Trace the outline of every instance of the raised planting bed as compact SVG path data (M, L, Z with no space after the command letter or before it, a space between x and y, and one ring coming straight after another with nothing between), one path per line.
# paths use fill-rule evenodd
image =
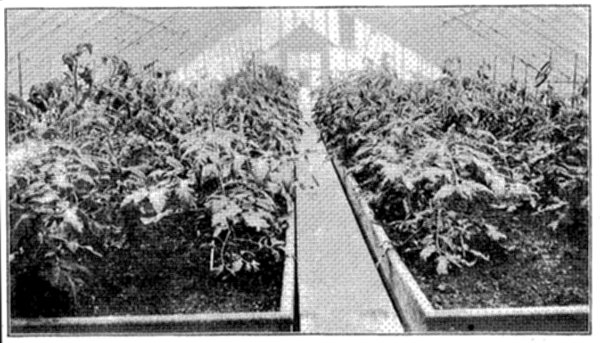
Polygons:
M36 334L37 335L67 335L80 334L84 335L103 334L144 333L163 333L167 334L186 333L227 332L292 332L294 323L295 265L295 212L294 217L290 219L290 225L286 233L286 256L284 264L278 303L273 310L261 312L253 311L222 313L188 313L153 315L109 315L90 317L74 317L22 319L16 318L10 320L10 334L15 336Z
M355 180L335 158L332 162L342 184L373 258L406 330L410 332L438 331L481 332L495 332L499 331L518 332L543 332L547 333L564 332L585 332L589 330L590 316L590 307L586 305L530 307L496 308L435 309L424 293L408 267L404 264L385 231L375 220L373 213L363 196Z
M292 329L294 284L295 184L294 166L298 157L296 144L301 134L298 83L274 67L249 61L238 72L222 81L183 83L159 69L133 71L127 62L114 55L95 60L91 44L82 44L62 56L66 71L64 77L33 86L27 99L9 95L9 270L11 333L53 334L130 332L263 331ZM91 65L105 66L107 73L95 73Z
M569 99L554 93L551 87L542 86L533 93L515 80L504 85L489 78L489 66L483 65L474 76L461 75L448 68L435 80L413 82L401 80L386 68L372 68L331 81L321 90L314 108L314 119L328 150L335 159L347 192L390 289L409 329L417 330L583 332L588 331L589 297L589 110L586 87Z

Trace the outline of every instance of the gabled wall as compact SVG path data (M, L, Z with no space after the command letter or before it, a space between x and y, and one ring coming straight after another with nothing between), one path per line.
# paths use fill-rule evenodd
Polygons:
M221 78L237 70L244 59L248 59L254 54L258 61L275 65L287 70L293 77L301 77L305 72L309 74L310 86L317 86L325 77L339 75L347 71L361 69L370 64L380 65L383 61L401 77L407 79L434 78L440 74L439 68L427 62L413 51L402 46L387 35L378 31L352 14L342 9L264 9L253 23L239 19L246 24L229 36L222 39L209 48L191 64L180 69L180 77L185 78Z
M353 19L348 29L352 28L352 33L346 33L346 35L355 39L351 45L342 46L332 49L331 58L332 75L338 75L347 71L355 70L364 68L368 64L380 65L384 62L391 69L396 71L401 78L409 80L411 79L432 78L438 77L441 72L438 67L426 61L419 55L413 51L404 47L387 35L374 29L372 26L359 19L347 14L342 15Z

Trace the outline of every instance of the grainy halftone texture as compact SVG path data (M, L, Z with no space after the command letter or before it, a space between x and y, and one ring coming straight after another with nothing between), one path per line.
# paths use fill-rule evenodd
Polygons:
M393 7L389 8L217 9L154 10L118 9L92 10L9 10L7 14L8 90L17 94L19 86L18 69L21 64L23 89L27 92L30 86L61 74L65 69L61 59L62 54L73 49L77 43L88 42L93 43L96 62L104 55L118 55L134 66L141 66L156 62L165 68L175 70L181 78L190 80L224 76L236 70L243 61L253 56L262 61L277 65L302 80L306 86L315 87L325 78L370 65L386 64L403 77L414 79L436 77L448 59L460 59L460 65L453 66L465 72L473 72L484 62L489 63L499 81L513 77L531 82L539 68L551 59L553 68L549 81L557 88L571 90L576 70L578 84L584 81L588 73L589 27L589 7L517 7L413 8Z
M117 55L128 61L132 67L139 68L153 63L174 71L181 80L190 81L222 78L233 73L249 58L276 65L301 81L306 90L319 86L324 80L371 65L385 64L406 79L429 79L439 76L448 59L456 60L454 67L466 73L474 72L483 63L489 63L496 79L507 80L513 77L530 83L543 63L551 61L553 67L549 82L556 88L567 92L587 79L589 68L589 7L524 7L398 8L211 9L159 10L132 9L74 10L7 10L7 91L18 94L20 88L26 96L31 86L61 75L66 69L61 58L62 54L73 50L77 44L90 42L94 47L91 59L101 71L100 57ZM324 148L314 127L308 127L303 141L305 150L310 148L309 161L298 168L306 189L299 194L298 215L298 267L301 327L306 333L399 333L402 328L373 263L331 164L326 161ZM308 119L311 102L304 93L304 112Z
M303 333L402 333L403 329L382 281L379 276L339 180L322 143L318 141L318 130L311 124L306 129L300 148L302 152L308 150L308 158L297 165L300 181L304 187L298 191L297 200L298 232L298 269L300 328ZM305 90L302 95L302 110L308 120L312 106Z

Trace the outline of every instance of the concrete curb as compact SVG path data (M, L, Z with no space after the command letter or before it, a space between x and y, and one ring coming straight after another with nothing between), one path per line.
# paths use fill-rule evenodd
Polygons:
M332 158L332 162L377 266L395 306L407 331L412 332L439 331L472 332L517 332L550 333L571 332L584 333L590 330L589 314L590 306L586 305L485 309L435 310L392 245L383 228L375 223L373 214L369 206L359 195L359 187L354 179L337 160Z

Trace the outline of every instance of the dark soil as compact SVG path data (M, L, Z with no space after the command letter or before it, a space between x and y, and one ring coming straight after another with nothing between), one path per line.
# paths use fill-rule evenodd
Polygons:
M196 232L185 232L173 227L166 229L149 230L141 234L137 243L126 243L121 249L113 248L104 252L104 258L93 257L96 263L86 263L91 269L92 276L88 278L85 286L78 292L76 303L69 297L67 293L61 296L38 289L44 287L53 292L57 290L36 280L23 280L15 287L20 291L12 296L12 315L16 317L92 316L115 315L172 314L192 313L273 311L279 309L283 268L283 263L265 259L261 265L261 273L240 273L235 277L217 276L209 271L210 247L202 244L210 241L204 237L196 238ZM37 294L41 296L32 297L27 294Z
M533 214L526 210L509 213L503 210L489 210L482 214L488 222L495 225L508 236L504 245L507 251L499 251L491 257L490 262L479 262L474 267L455 270L448 275L437 275L431 266L427 265L417 257L400 254L425 294L436 309L473 308L485 308L588 304L588 261L587 236L573 237L567 233L554 232L546 226L553 219L547 214ZM394 233L386 228L389 238L394 240Z

